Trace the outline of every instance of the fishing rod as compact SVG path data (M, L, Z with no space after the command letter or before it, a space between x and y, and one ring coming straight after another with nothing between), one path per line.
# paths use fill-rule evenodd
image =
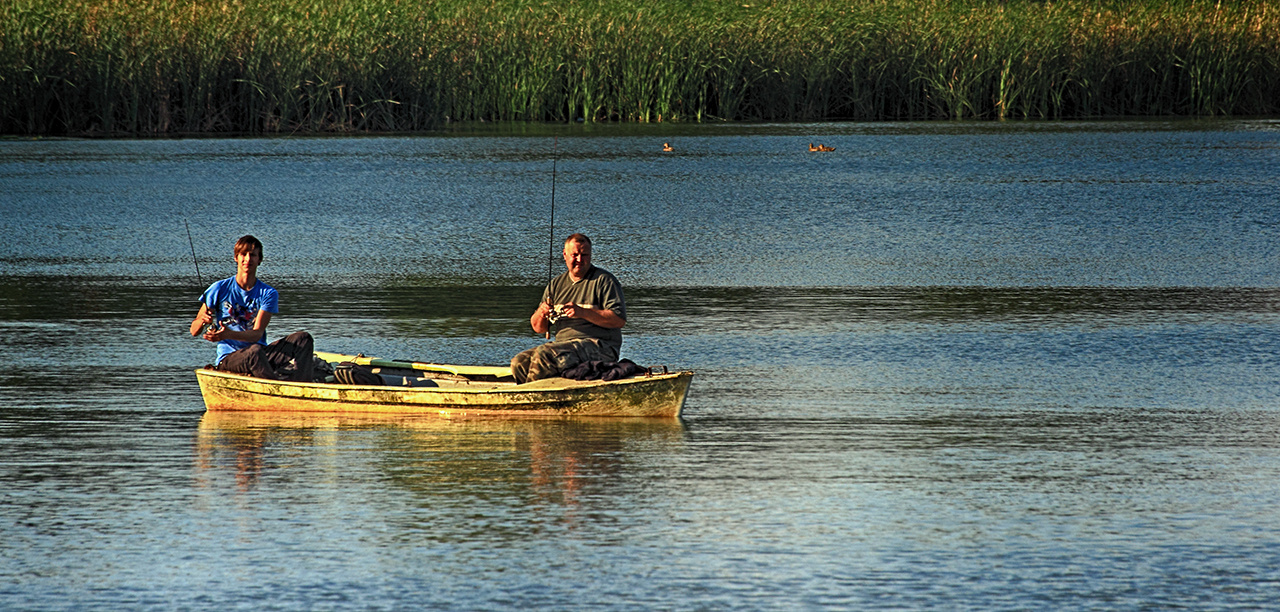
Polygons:
M548 302L552 301L550 290L551 283L554 279L555 245L555 225L554 221L555 211L556 166L558 158L558 136L553 136L553 163L551 189L550 224L548 268ZM558 314L553 309L548 318L550 323L554 324L558 318ZM551 336L550 328L544 335L545 339L550 340Z
M198 284L199 286L203 286L203 284L198 266L198 261L194 247L194 243L192 237L189 226L189 222L184 219L184 223L188 235L190 247L197 276Z
M189 222L184 219L184 223L188 235L190 247L197 276L198 286L204 287L198 265L198 259L195 252L193 239L189 226ZM215 317L211 322L202 326L198 335L202 336L211 328L219 327ZM211 309L210 313L212 317L213 313Z
M555 259L555 232L554 228L556 179L556 167L558 155L558 136L553 138L553 167L551 187L550 228L550 240L548 266L548 284L553 278L553 267Z

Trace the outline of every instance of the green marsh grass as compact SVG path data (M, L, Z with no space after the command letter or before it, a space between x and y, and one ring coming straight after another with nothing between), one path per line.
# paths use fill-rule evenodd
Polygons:
M14 134L115 134L406 131L434 128L451 121L741 121L1084 118L1118 116L1280 115L1280 0L1249 2L994 1L880 0L812 1L622 0L571 1L465 0L7 0L0 4L0 132Z

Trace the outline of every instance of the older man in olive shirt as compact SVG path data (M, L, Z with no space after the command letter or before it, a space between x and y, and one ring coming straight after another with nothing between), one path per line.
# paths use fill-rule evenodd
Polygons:
M622 288L615 276L591 264L591 241L586 235L575 233L565 240L563 253L567 271L553 279L545 289L540 304L530 319L532 329L539 334L554 333L554 340L520 353L512 359L511 366L516 382L521 383L557 376L564 371L586 361L617 361L622 343L621 329L626 323L626 309Z

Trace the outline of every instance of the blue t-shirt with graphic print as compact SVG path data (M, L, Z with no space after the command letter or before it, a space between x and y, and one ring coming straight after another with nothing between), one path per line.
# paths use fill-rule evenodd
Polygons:
M203 293L202 302L210 311L219 325L235 331L248 331L253 329L254 321L261 310L275 315L278 311L278 294L276 290L260 280L247 292L236 281L235 276L214 283ZM250 346L250 343L227 339L217 343L217 359L215 363L219 363L229 354ZM266 329L257 343L266 345Z

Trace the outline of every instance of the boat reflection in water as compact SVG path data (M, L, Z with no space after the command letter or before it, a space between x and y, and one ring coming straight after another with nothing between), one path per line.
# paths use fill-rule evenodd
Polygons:
M548 418L544 419L447 419L393 415L332 415L286 412L231 412L207 411L200 421L195 454L198 483L206 488L230 488L247 495L298 496L348 494L378 498L390 495L385 483L433 500L431 505L462 503L469 506L479 497L489 504L507 497L512 504L544 503L576 505L581 496L614 491L610 487L625 486L626 475L647 472L642 466L661 463L685 443L685 427L679 419Z

